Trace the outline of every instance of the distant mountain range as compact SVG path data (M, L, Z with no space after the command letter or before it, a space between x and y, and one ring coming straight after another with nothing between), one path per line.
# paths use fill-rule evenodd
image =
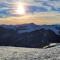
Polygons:
M40 48L50 44L51 43L60 43L60 25L38 25L31 23L29 24L15 25L0 25L0 45L3 46L11 46L24 47L38 48Z

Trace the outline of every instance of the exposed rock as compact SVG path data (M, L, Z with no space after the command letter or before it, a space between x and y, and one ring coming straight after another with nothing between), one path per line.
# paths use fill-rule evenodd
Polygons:
M45 29L45 28L39 28L40 29L33 30L29 32L24 32L24 33L17 33L17 32L19 29L16 29L16 28L19 28L19 27L16 27L14 25L15 29L10 29L10 28L6 29L7 27L5 28L3 26L0 26L0 44L1 46L17 46L17 47L30 47L30 48L41 48L50 44L50 43L59 43L60 42L60 35L57 35L53 30L50 29ZM34 25L33 23L32 25ZM24 26L26 26L25 24ZM29 25L31 27L31 25ZM37 28L34 26L35 28ZM32 29L34 28L32 27ZM20 27L22 27L20 26ZM44 27L44 26L43 26Z

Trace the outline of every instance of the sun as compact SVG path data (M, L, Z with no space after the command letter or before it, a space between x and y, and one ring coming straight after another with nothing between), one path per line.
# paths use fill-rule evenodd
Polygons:
M26 13L24 5L25 4L19 3L16 4L15 14L20 15L24 15Z

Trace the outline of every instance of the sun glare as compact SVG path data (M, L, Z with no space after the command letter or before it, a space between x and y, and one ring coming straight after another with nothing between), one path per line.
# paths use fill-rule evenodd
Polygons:
M15 14L22 15L24 15L26 13L24 5L20 3L19 3L15 5L17 6L16 7Z

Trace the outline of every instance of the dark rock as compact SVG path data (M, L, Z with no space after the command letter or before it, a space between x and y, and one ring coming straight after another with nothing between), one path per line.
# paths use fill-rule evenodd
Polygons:
M49 29L45 30L47 29L42 28L38 30L38 29L34 31L29 32L25 32L20 34L17 33L18 29L15 30L11 29L5 29L4 27L0 26L0 46L10 46L23 47L37 48L41 48L45 46L50 44L51 43L59 43L60 41L60 35L55 35L57 34L53 31ZM16 27L15 26L15 28L16 28Z

